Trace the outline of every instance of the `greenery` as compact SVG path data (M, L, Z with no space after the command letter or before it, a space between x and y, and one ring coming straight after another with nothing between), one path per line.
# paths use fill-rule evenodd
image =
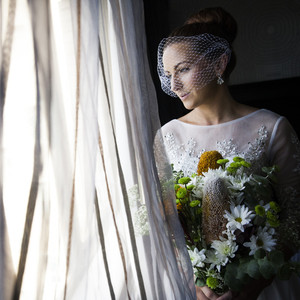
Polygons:
M249 172L251 164L240 157L236 157L231 160L222 158L215 150L205 154L205 160L198 164L198 173L191 176L185 176L182 171L173 171L175 194L178 214L184 231L187 245L194 271L195 283L200 286L207 285L220 295L229 289L237 291L241 290L250 280L262 278L268 279L276 276L281 279L288 279L293 272L299 273L299 265L285 259L280 247L280 238L277 233L277 229L280 224L280 207L274 197L273 187L276 182L277 167L262 167L262 174L253 174ZM214 156L217 160L213 161Z

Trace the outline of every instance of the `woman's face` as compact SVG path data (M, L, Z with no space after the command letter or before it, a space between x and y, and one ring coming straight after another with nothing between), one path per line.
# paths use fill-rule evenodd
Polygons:
M199 59L202 57L193 52L191 56L189 44L181 42L168 45L163 54L163 62L165 75L170 79L170 88L181 100L187 109L193 109L205 101L209 89L216 84L208 83L217 76L210 65L206 63L204 59Z

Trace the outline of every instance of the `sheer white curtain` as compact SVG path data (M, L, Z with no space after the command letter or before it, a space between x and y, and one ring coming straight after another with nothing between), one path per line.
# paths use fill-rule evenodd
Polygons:
M192 272L177 214L172 192L168 190L166 183L170 174L160 140L159 123L155 92L148 67L142 1L101 0L75 1L3 0L1 4L1 146L1 208L0 299L195 299Z

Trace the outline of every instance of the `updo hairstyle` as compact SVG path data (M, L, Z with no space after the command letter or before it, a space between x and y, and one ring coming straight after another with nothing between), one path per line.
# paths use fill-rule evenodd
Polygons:
M235 67L236 61L236 56L232 48L232 45L236 37L237 33L237 23L235 19L226 11L220 7L212 7L210 8L205 8L194 14L189 17L185 22L183 26L177 28L171 32L170 37L181 36L192 36L207 33L226 39L230 46L231 52L231 57L229 62L223 75L227 79Z

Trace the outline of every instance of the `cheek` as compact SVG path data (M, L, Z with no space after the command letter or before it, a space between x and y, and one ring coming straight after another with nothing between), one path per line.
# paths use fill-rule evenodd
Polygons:
M190 75L190 81L191 85L195 88L201 89L202 88L212 81L215 77L214 71L207 67L205 68L201 68L199 67L194 70L193 74Z
M199 83L199 74L198 74L195 72L189 72L187 73L182 75L181 78L182 83L187 87L196 87Z

